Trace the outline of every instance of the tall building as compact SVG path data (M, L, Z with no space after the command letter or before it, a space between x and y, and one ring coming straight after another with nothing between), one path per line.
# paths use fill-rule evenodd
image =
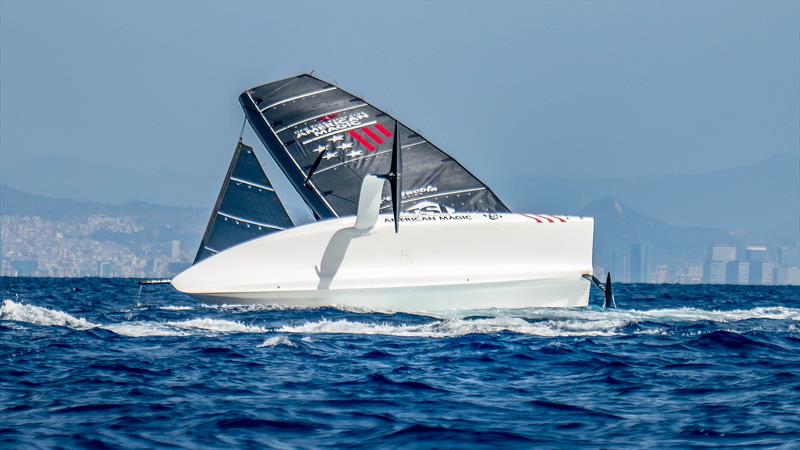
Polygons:
M651 282L655 284L661 284L668 283L670 280L669 273L669 269L667 265L658 265L653 271L651 279Z
M774 285L776 272L774 263L767 261L768 253L766 247L760 246L750 246L746 248L746 257L749 264L749 284L754 285Z
M788 267L796 267L800 266L800 247L792 247L784 246L780 247L779 254L779 262L781 266Z
M630 254L623 251L617 251L612 253L612 260L611 271L613 280L624 283L627 283L631 281L630 272Z
M749 284L756 285L771 285L775 284L776 278L776 267L774 263L767 261L762 262L750 262L749 280Z
M173 261L178 261L180 258L180 241L178 240L172 240L171 243L171 251L170 256Z
M735 246L723 245L718 245L708 248L708 254L707 259L711 261L723 262L725 263L730 262L736 260L737 253L737 249Z
M729 284L745 285L750 284L750 262L744 261L734 261L727 264L727 271L726 282Z
M641 244L634 244L631 249L630 270L631 281L635 283L646 283L650 281L652 269L653 251L652 245L639 243Z
M98 273L99 277L104 278L108 278L113 276L113 269L111 261L99 261Z
M800 286L800 267L794 266L787 267L781 268L779 283L780 284L796 286Z
M737 250L735 246L725 245L717 245L708 248L707 254L707 258L704 264L703 277L703 282L709 284L724 284L728 282L728 264L736 260Z
M689 265L679 269L673 274L674 282L680 284L699 284L704 282L704 267L699 265ZM723 266L722 276L720 283L725 283L725 271Z
M727 281L728 262L723 262L710 260L706 260L704 265L703 276L703 282L707 284L725 284Z
M800 247L792 246L783 246L779 248L778 257L779 266L775 268L776 273L775 280L776 284L785 285L800 285Z
M767 257L767 248L762 246L750 246L746 248L746 260L749 262L762 262L766 261Z

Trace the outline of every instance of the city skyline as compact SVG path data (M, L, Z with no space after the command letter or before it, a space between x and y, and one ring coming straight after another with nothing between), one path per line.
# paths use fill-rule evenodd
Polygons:
M134 203L121 206L107 206L41 198L2 187L6 199L11 198L12 214L0 214L0 276L98 277L171 277L190 265L195 256L207 215L205 210L180 208L168 215L169 207ZM597 229L600 246L595 248L594 273L601 278L610 270L616 283L645 283L775 285L800 285L800 246L773 243L768 246L745 240L734 244L735 236L699 238L686 235L696 242L706 242L699 253L688 249L689 253L665 255L663 242L629 240L627 244L606 235L616 229L602 226ZM636 219L637 212L626 209L627 224L614 226L640 235L648 220ZM617 214L616 205L612 203L606 213Z

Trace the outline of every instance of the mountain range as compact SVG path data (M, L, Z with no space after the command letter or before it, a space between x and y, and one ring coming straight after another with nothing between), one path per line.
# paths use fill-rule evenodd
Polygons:
M128 216L135 218L137 223L142 226L141 231L134 233L115 233L104 232L102 236L95 236L99 240L108 240L120 242L145 242L178 240L194 245L200 241L210 211L196 208L157 205L139 201L133 201L118 205L58 198L52 198L28 193L0 184L0 215L38 216L53 222L65 222L73 219L97 215L116 217Z
M745 241L781 242L795 246L800 239L800 157L796 154L778 154L752 164L704 173L642 177L638 176L588 179L570 179L559 176L492 176L484 179L514 211L577 214L595 201L611 198L650 217L673 225L722 229L735 234ZM199 205L199 210L210 211L224 173L212 178L192 172L192 167L163 167L146 172L149 167L108 170L97 164L62 157L45 161L34 160L2 165L2 181L21 190L47 195L51 192L68 192L70 197L111 203L118 202L119 186L130 186L137 197L161 204ZM35 180L25 176L33 165L40 168L40 175ZM276 173L273 180L280 191L285 185ZM287 197L287 208L304 208L303 204L297 205ZM227 164L226 155L219 156L221 166ZM168 190L163 187L167 180L173 180ZM686 161L687 171L691 170L692 161ZM118 186L116 190L101 188L112 185Z
M493 180L493 188L513 210L573 214L580 213L596 200L611 198L652 218L676 226L720 229L733 234L746 241L779 242L796 245L800 237L800 159L797 155L779 154L751 165L692 175L682 175L581 180L571 180L553 177L512 177Z

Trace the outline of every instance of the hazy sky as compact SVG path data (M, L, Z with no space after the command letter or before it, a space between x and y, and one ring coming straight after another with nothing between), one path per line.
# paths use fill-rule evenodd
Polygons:
M0 155L2 182L34 193L107 201L144 200L210 207L228 164L243 117L236 97L245 88L311 70L389 111L457 158L485 181L519 175L581 178L699 172L753 162L775 154L800 152L800 2L680 2L440 4L207 2L87 3L2 1L0 31Z

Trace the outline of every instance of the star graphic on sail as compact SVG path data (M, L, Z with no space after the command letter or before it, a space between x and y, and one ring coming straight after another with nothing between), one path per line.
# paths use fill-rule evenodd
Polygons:
M324 154L323 159L325 160L329 160L334 158L337 157L338 152L334 151L335 152L328 152Z
M328 139L328 141L336 143L334 142L336 142L344 140L344 135L340 134L339 135L335 135Z
M351 157L355 157L359 156L363 154L363 152L359 150L352 150L352 151L345 155L346 156Z
M349 143L349 142L347 143L342 143L341 145L337 146L337 149L341 150L345 150L352 149L353 147L353 143Z
M325 145L318 145L313 151L316 153L321 153L327 150L329 146Z

